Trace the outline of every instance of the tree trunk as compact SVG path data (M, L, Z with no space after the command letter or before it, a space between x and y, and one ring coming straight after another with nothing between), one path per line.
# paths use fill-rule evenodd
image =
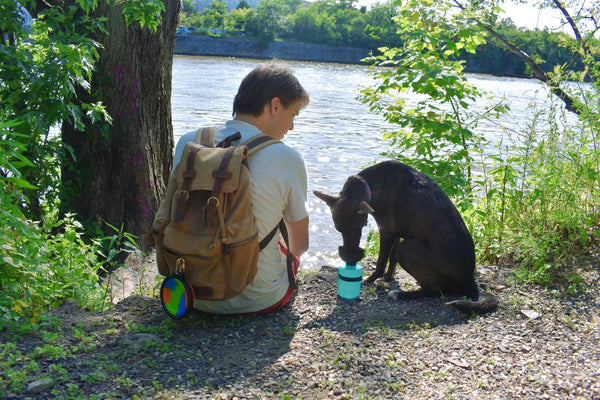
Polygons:
M155 33L146 28L142 28L136 23L127 26L120 6L115 2L100 1L95 14L108 18L105 24L108 34L102 34L95 39L103 45L92 84L91 93L105 105L114 122L109 126L87 126L85 134L65 124L62 129L64 142L72 148L75 159L63 165L63 186L72 188L68 203L81 219L88 221L101 220L138 236L138 243L144 250L152 246L151 224L158 205L164 194L172 166L173 140L171 114L171 79L174 42L180 7L180 0L163 0L165 8L161 23Z

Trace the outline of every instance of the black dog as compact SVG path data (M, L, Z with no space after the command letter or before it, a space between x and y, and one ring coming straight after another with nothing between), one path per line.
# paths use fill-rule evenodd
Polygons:
M364 257L364 250L359 247L362 229L367 223L368 212L372 214L378 226L380 235L380 246L376 269L365 282L371 282L381 277L387 281L394 278L397 262L420 284L421 289L413 292L395 291L389 295L401 300L427 296L438 296L444 293L460 292L474 301L460 300L447 303L466 313L485 313L497 308L497 298L480 288L474 280L475 264L474 243L457 209L442 189L426 175L402 163L394 161L386 161L365 169L358 174L348 178L338 198L315 191L315 195L327 203L331 210L335 228L343 235L343 246L339 247L339 256L350 266ZM389 259L389 264L386 273L386 264Z

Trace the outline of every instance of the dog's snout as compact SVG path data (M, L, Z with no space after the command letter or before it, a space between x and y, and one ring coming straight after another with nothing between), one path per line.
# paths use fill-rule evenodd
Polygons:
M358 247L347 249L343 246L339 246L338 250L340 258L348 265L354 265L364 257L364 249Z

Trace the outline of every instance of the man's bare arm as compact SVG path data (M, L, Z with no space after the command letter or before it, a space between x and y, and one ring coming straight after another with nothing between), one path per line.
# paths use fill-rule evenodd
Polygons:
M309 218L308 216L298 221L289 221L285 219L284 220L288 233L289 239L289 244L291 252L298 257L299 257L308 250L309 246Z

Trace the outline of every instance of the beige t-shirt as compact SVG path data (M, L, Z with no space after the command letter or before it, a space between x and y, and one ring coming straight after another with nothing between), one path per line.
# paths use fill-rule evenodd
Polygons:
M307 217L307 174L304 161L300 153L281 142L266 147L253 154L249 159L248 164L251 176L253 209L256 217L260 239L264 238L279 222L283 216L290 221L298 221ZM257 275L241 294L231 299L223 301L210 301L196 300L193 307L207 312L223 314L232 313L244 313L258 311L277 303L285 294L289 285L285 260L277 246L278 234L271 241L259 254ZM240 131L242 136L240 143L262 132L253 125L241 121L231 120L217 128L215 142L218 142L230 135ZM179 162L185 143L195 140L197 131L193 131L182 136L177 144L175 152L175 166Z

